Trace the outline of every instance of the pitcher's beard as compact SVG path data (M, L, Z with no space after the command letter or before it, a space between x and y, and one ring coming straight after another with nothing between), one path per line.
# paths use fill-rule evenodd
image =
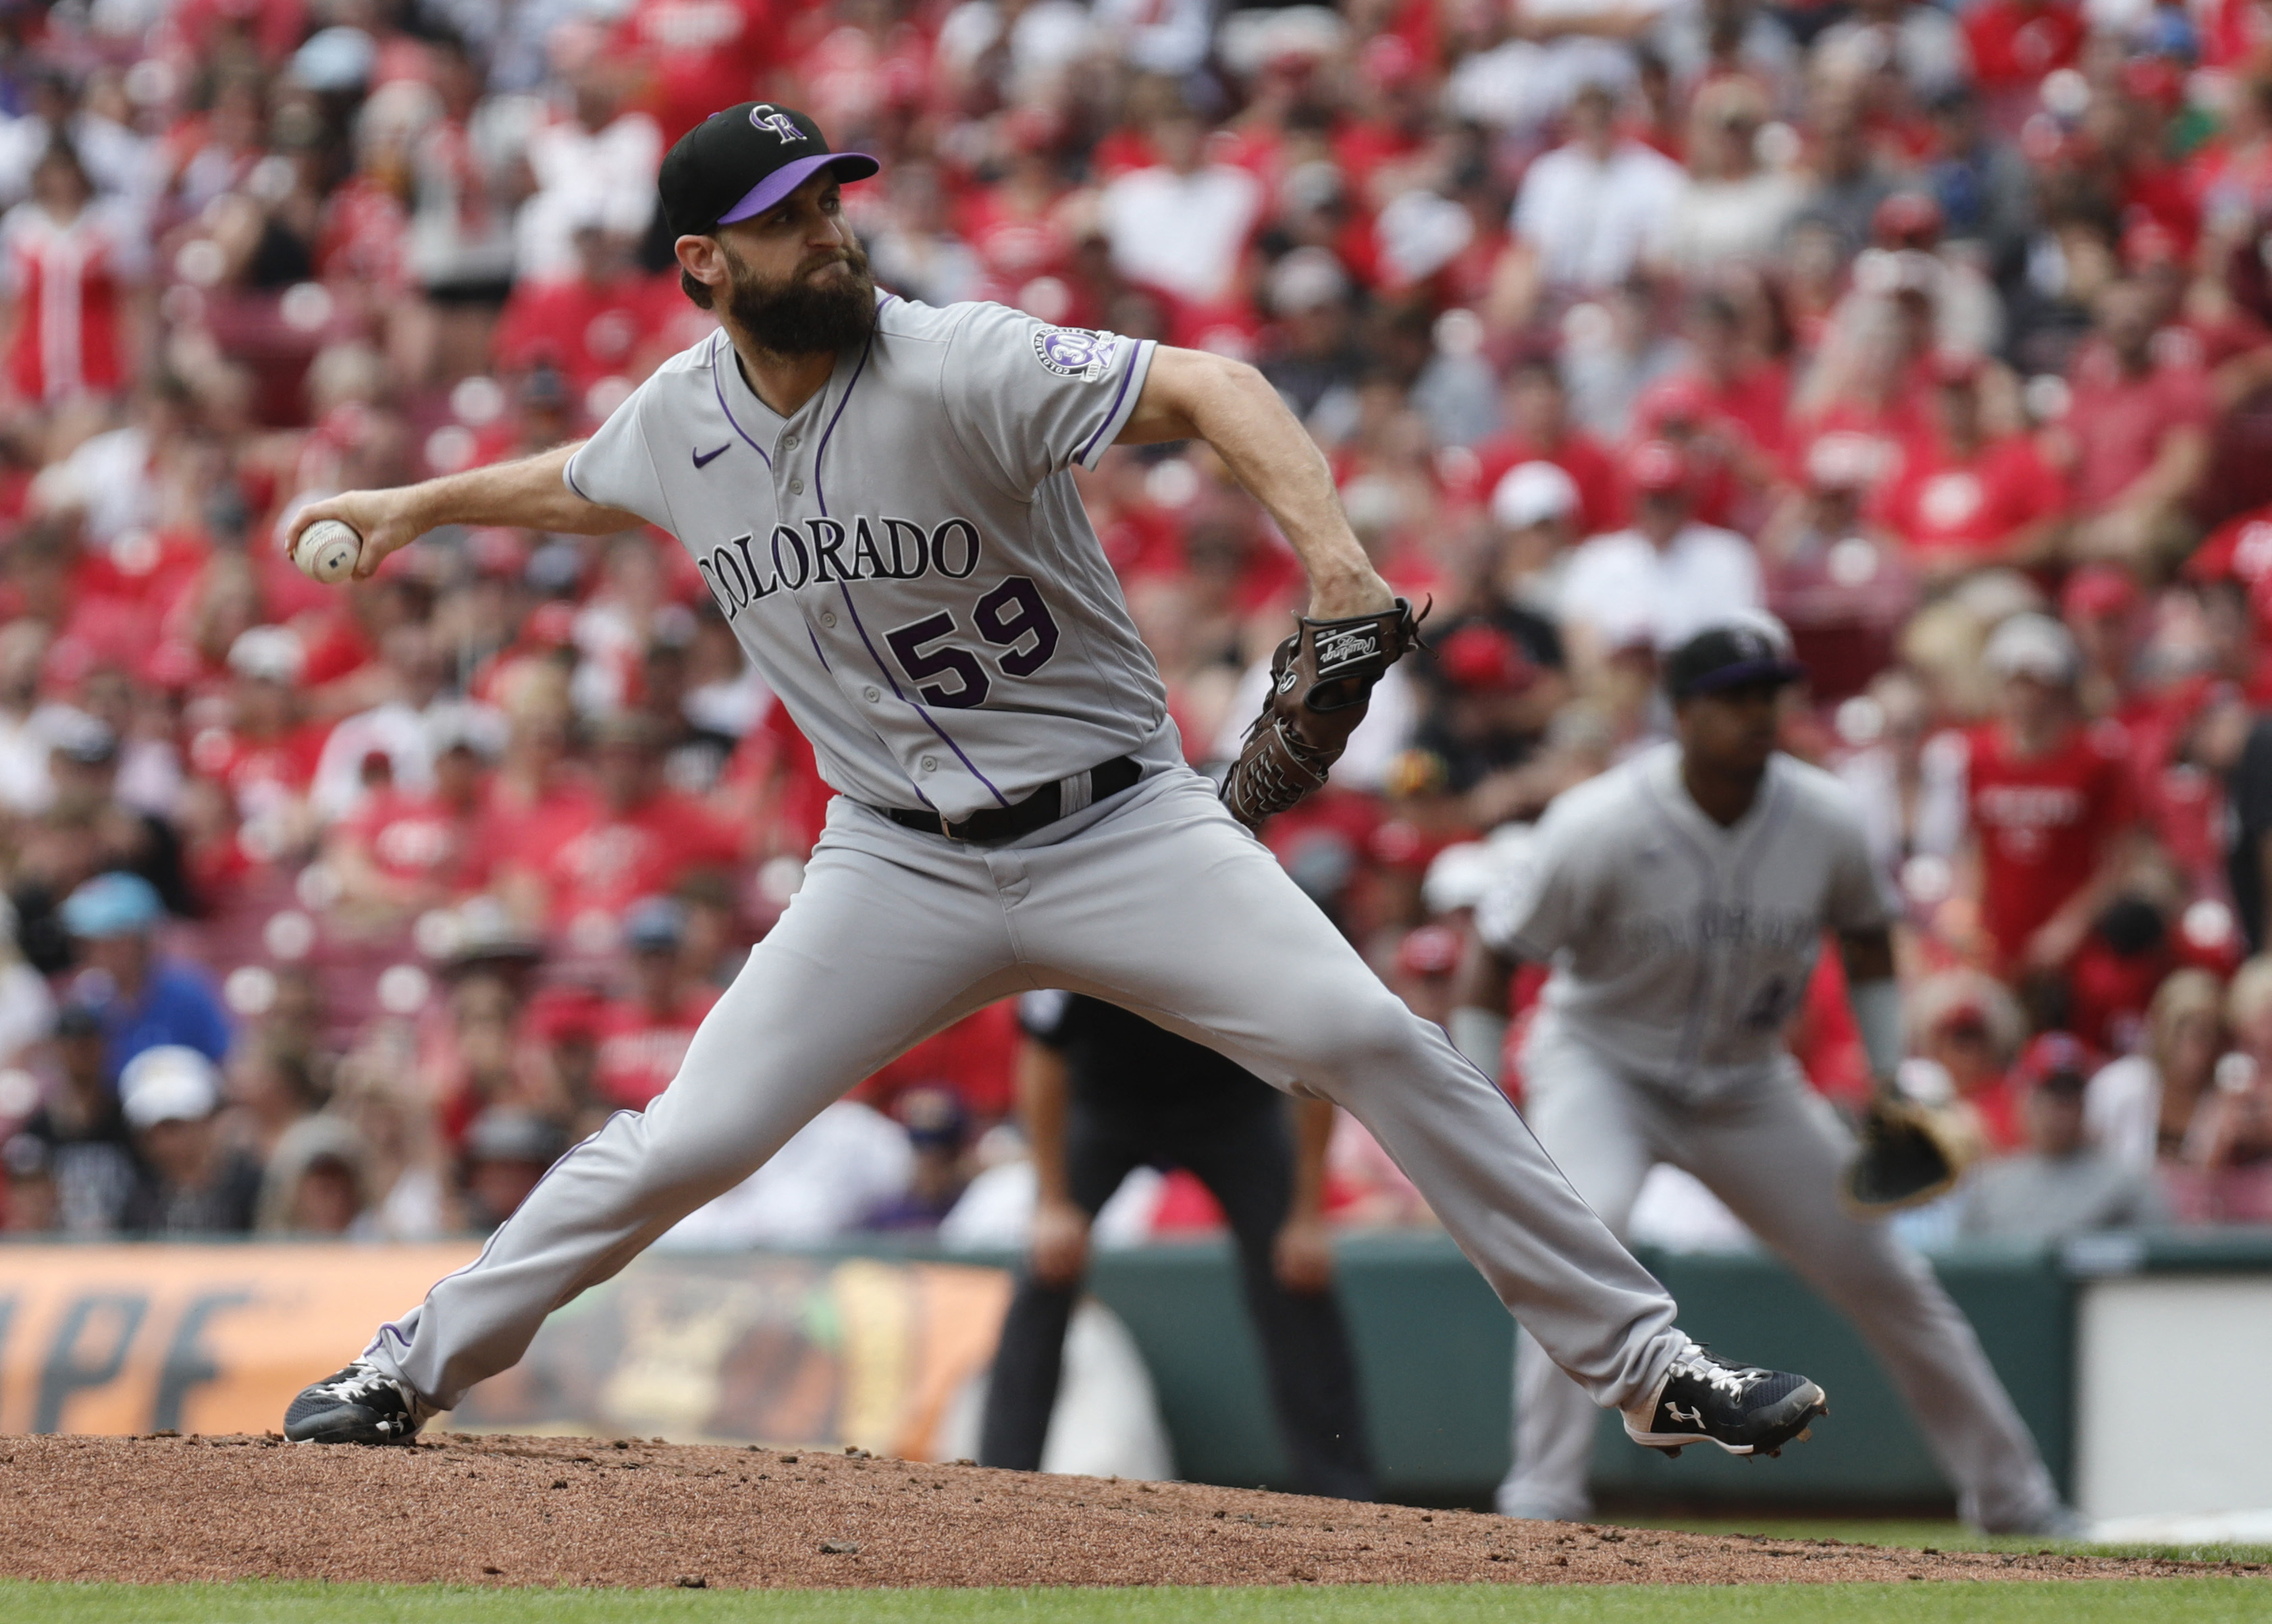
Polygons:
M856 245L847 248L842 257L849 274L817 286L803 274L784 284L761 285L748 274L746 264L727 249L730 280L727 316L759 348L782 355L840 351L869 337L875 320L875 288L864 252Z

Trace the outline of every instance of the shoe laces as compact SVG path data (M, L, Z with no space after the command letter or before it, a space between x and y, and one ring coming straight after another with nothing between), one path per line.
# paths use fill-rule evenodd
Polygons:
M1753 1367L1739 1367L1712 1357L1700 1347L1677 1360L1674 1368L1680 1374L1702 1382L1715 1390L1737 1398L1768 1373Z
M400 1385L375 1366L362 1361L356 1361L340 1378L324 1385L326 1390L342 1399L357 1402L375 1393L386 1392L400 1397Z

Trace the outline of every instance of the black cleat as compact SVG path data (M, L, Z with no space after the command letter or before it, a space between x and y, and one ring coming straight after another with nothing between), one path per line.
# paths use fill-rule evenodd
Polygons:
M383 1444L408 1442L433 1412L407 1385L365 1360L358 1360L326 1380L304 1389L289 1404L284 1420L285 1437L294 1442Z
M1738 1456L1777 1455L1784 1444L1806 1436L1811 1420L1827 1412L1826 1395L1817 1384L1795 1374L1738 1366L1714 1357L1694 1345L1676 1360L1649 1401L1623 1412L1626 1433L1636 1443L1675 1453L1687 1444L1708 1442Z

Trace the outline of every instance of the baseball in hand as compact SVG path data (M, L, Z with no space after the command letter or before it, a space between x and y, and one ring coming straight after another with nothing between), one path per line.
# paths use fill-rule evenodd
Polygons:
M352 577L361 555L362 539L350 525L338 519L326 518L315 521L301 533L294 553L295 562L304 573L321 584L334 585Z

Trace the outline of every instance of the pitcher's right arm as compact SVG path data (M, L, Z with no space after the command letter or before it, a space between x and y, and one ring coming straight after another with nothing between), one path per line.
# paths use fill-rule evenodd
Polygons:
M587 501L569 486L563 473L579 441L527 458L389 489L349 491L310 504L295 517L286 543L288 555L306 527L320 519L335 518L348 524L363 539L355 578L369 579L385 558L432 529L452 525L505 526L566 533L602 534L639 527L646 522L640 516Z

